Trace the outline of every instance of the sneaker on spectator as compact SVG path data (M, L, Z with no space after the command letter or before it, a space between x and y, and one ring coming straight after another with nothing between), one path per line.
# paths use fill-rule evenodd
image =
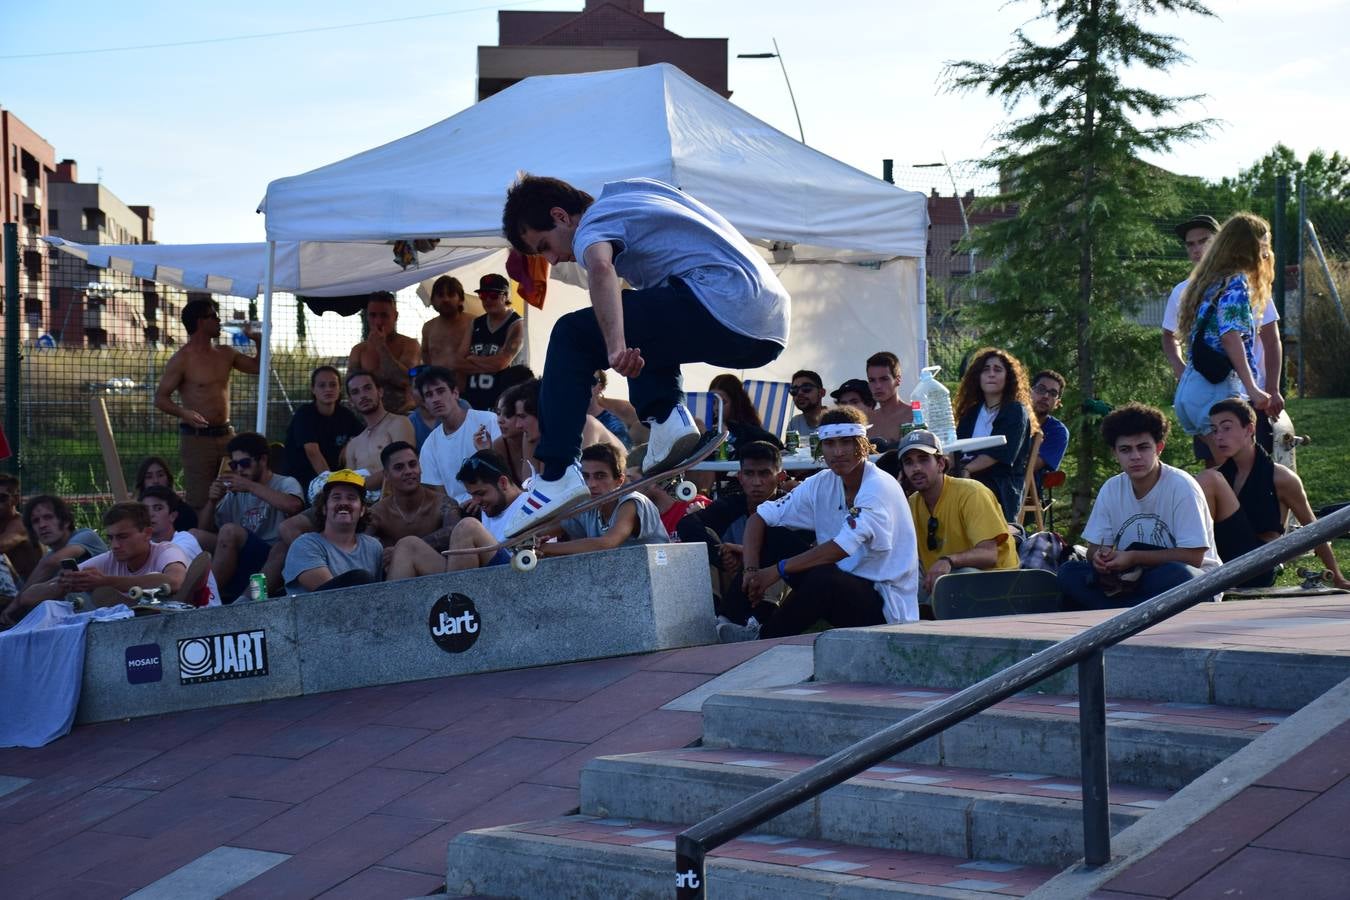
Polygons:
M191 561L187 569L178 591L172 594L168 599L184 602L196 606L206 606L205 600L201 603L197 602L211 572L212 557L210 553L204 551Z
M762 625L752 616L745 625L738 625L729 621L718 623L717 632L719 643L729 643L759 640Z
M645 420L651 430L642 464L643 475L654 474L673 467L687 456L696 445L700 435L687 410L682 404L676 404L663 422L657 422L654 418Z
M561 510L579 500L589 498L589 492L578 466L574 465L568 467L563 477L553 481L546 481L539 477L534 479L530 490L510 520L506 523L504 532L509 538L539 522L547 520Z

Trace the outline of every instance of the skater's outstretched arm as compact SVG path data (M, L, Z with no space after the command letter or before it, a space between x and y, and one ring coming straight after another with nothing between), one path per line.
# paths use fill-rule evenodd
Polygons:
M644 363L639 348L629 348L625 339L620 281L613 265L613 249L610 243L602 241L590 245L585 251L584 258L588 277L591 302L606 345L610 367L622 377L636 377L642 370Z

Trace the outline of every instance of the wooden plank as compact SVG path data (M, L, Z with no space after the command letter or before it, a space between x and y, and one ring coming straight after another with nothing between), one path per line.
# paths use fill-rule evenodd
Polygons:
M113 495L117 502L123 502L131 499L120 461L105 402L101 396L92 396L91 401L91 414Z

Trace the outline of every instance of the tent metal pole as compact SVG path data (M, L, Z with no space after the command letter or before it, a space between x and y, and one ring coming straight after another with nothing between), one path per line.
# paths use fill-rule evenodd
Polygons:
M917 324L917 357L921 368L929 365L928 316L926 289L926 260L925 256L919 256L917 260L918 266L918 314L919 320Z
M258 398L255 431L266 436L271 366L271 346L273 303L272 305L276 242L269 240L265 277L266 281L262 320L262 333L259 353Z

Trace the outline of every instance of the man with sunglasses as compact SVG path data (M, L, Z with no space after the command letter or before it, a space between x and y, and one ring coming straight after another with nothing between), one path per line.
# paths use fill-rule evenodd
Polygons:
M348 371L361 370L373 373L383 392L384 405L391 411L400 414L406 414L414 406L409 394L410 379L407 370L419 364L423 352L417 339L400 334L397 330L398 312L395 295L386 291L370 293L366 303L365 316L368 329L367 337L352 348L348 362Z
M815 434L825 409L823 402L824 393L823 382L819 374L810 370L800 370L791 376L789 392L799 412L790 419L787 431L805 435Z
M946 474L948 463L938 437L931 431L920 429L911 432L902 439L898 448L902 471L915 491L908 498L914 529L917 535L920 566L919 601L926 602L938 578L949 573L1019 568L1018 557L998 500L988 487L971 479L953 477Z
M232 438L226 448L230 456L228 474L222 474L210 485L207 502L199 517L199 527L206 532L216 532L213 554L213 572L223 591L222 599L228 603L243 593L249 576L263 570L272 546L278 540L280 524L288 517L298 513L304 508L303 491L296 479L271 472L269 464L269 446L265 437L256 433L243 433Z
M496 374L518 362L524 343L524 319L511 308L508 300L510 284L505 276L494 273L483 275L476 291L485 313L475 318L468 332L462 336L458 354L459 374L468 378L462 395L472 408L479 410L493 410L503 388Z
M1032 410L1041 426L1043 436L1037 458L1033 462L1038 492L1046 472L1057 471L1066 452L1069 439L1069 431L1063 423L1051 414L1060 406L1066 381L1065 377L1054 370L1043 370L1033 377L1031 390Z

